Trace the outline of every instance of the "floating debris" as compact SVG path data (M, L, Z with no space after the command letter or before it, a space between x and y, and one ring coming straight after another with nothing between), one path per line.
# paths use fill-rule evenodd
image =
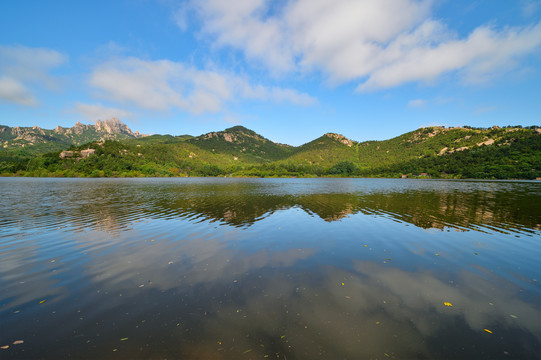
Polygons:
M17 340L13 342L13 345L17 345L22 344L25 342L22 340Z
M449 302L444 302L443 304L446 306L450 307L454 306Z
M510 317L516 319L518 318L518 316L511 314L510 313Z
M120 341L124 341L128 340L128 337L124 337L126 338L121 338Z
M8 349L9 347L9 345L5 345L5 346L0 347L2 349Z
M41 304L42 304L46 302L48 300L44 299L46 300L42 300L38 303Z
M486 332L492 334L493 332L492 331L487 329L482 329Z

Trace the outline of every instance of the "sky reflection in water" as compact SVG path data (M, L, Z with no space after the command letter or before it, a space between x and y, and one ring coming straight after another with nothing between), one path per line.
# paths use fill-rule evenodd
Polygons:
M2 194L0 214L0 322L0 346L11 345L0 353L5 358L127 358L271 358L533 358L541 352L540 223L541 184L530 182L425 181L348 179L0 179Z

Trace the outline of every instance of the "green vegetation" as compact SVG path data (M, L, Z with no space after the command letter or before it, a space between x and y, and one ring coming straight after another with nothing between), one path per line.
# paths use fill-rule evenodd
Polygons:
M459 128L432 127L419 129L385 141L354 142L338 134L327 134L313 141L298 147L277 144L239 125L220 132L214 132L196 137L188 136L155 135L144 137L135 137L127 127L123 137L97 141L93 128L78 133L78 139L93 138L88 143L81 144L74 141L69 145L40 129L47 136L51 136L52 140L25 146L7 146L0 150L0 175L5 176L109 177L222 176L279 177L313 177L318 176L341 177L403 177L506 179L532 179L541 178L541 129L535 126L527 128L517 126L511 127L482 129L469 127ZM3 139L4 144L11 144L10 140Z

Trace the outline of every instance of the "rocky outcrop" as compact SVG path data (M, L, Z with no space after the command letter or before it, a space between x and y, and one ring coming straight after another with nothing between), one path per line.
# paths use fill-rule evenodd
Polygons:
M74 156L74 151L62 151L59 155L59 157L60 159L71 158Z
M89 155L93 155L95 153L95 149L87 149L85 150L81 150L80 153L81 158L85 158L91 156Z
M488 146L494 144L495 140L493 139L489 139L485 141L480 143L477 143L477 146L481 146L484 145Z
M127 134L136 137L143 136L137 132L132 132L130 128L119 120L118 118L114 118L106 120L98 120L94 126L97 132L105 132L109 134Z
M353 142L353 141L349 139L342 135L334 133L327 133L323 135L337 141L343 144L349 146L347 147L352 147L354 143Z

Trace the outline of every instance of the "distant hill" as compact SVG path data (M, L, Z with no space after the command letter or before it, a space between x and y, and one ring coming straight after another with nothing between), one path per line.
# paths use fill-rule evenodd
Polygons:
M112 118L104 121L99 120L93 125L87 125L77 122L72 128L65 128L58 126L52 130L43 129L37 126L31 127L10 127L0 125L0 150L9 151L15 151L21 153L32 154L64 149L72 145L79 145L94 141L117 140L123 140L143 137L144 135L137 132L132 132L126 125L116 118Z
M346 176L462 178L530 179L541 178L541 128L535 126L524 128L518 126L483 128L459 127L454 128L436 127L421 128L388 140L357 142L335 133L328 133L312 141L297 147L276 143L242 126L235 126L222 131L212 132L198 136L144 135L132 131L116 118L91 125L76 124L73 128L58 128L51 130L0 126L0 174L7 175L13 174L31 176L217 176L225 175L242 176Z
M248 129L242 126L235 126L219 132L212 132L187 140L187 142L193 144L202 149L215 153L229 154L236 157L242 161L258 163L282 159L292 154L293 147L286 145L275 143Z

